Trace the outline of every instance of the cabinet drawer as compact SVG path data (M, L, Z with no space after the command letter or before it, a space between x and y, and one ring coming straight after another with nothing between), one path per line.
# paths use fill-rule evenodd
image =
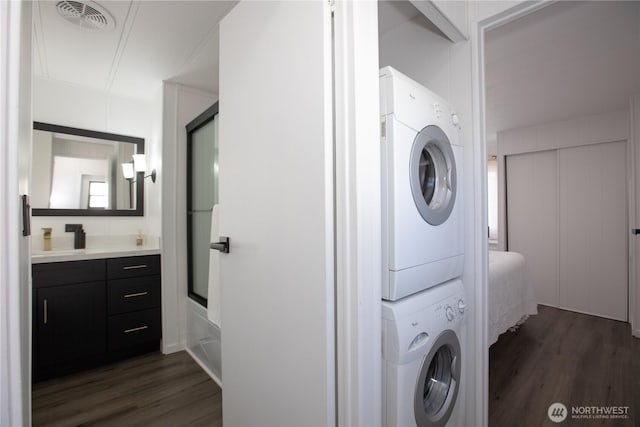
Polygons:
M52 263L32 264L32 272L33 286L37 288L96 281L103 281L105 278L105 263L103 258L99 260L73 261Z
M148 256L139 256L107 259L107 279L116 279L154 275L160 275L160 255L150 255Z
M107 291L108 311L110 315L142 310L160 306L161 298L160 276L147 276L136 278L110 280L108 286Z
M161 319L160 308L153 309L111 316L108 322L108 345L109 351L113 351L140 344L151 341L155 341L161 339Z

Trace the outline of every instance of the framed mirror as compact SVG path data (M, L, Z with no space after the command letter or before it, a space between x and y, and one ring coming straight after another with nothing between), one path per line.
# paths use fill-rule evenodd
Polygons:
M144 154L144 139L136 137L68 127L34 121L33 128L32 172L32 193L31 198L32 216L144 216L144 172L133 173L133 154ZM126 168L129 172L127 179L123 173Z

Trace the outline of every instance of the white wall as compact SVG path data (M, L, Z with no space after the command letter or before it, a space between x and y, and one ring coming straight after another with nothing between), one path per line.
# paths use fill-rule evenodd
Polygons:
M217 96L181 85L165 82L163 89L163 111L162 154L163 162L160 168L163 172L162 201L162 232L163 332L162 350L165 354L185 349L188 330L200 327L195 324L187 324L187 319L201 319L197 312L193 311L193 305L187 305L187 297L186 186L186 125L217 100Z
M566 120L549 122L529 127L507 130L498 133L498 155L503 156L513 154L541 151L624 140L628 139L629 131L629 111L625 109L596 115L592 115Z
M148 167L154 167L158 169L161 164L161 143L159 127L158 110L159 96L155 96L151 101L131 99L77 86L46 79L33 78L33 120L48 123L91 130L115 133L145 138ZM145 179L145 217L33 217L32 226L37 245L41 227L53 227L53 237L65 237L64 223L82 223L88 236L134 235L140 230L147 236L160 237L160 191L162 180L162 172L158 170L159 179L154 185L149 179Z

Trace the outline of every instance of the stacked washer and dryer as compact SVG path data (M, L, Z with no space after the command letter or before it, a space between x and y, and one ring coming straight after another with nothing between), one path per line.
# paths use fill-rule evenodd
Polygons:
M463 153L458 115L446 101L393 68L386 67L380 70L380 102L382 126L382 185L383 261L382 298L383 424L390 427L413 426L455 426L461 419L460 404L456 405L462 375L461 330L466 305L462 283L459 279L463 272L464 248L461 172Z

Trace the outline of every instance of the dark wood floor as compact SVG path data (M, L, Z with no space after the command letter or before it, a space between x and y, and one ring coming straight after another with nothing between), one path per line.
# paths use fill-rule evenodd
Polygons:
M221 390L185 351L165 356L160 353L154 353L86 372L36 384L33 388L33 426L144 426L148 427L163 426L222 426L222 409Z
M489 425L493 427L514 426L578 426L582 427L603 426L640 426L640 340L631 336L630 326L626 323L566 311L539 305L539 315L530 317L516 332L507 332L490 348ZM572 419L571 406L628 406L629 418L625 420L589 419ZM562 403L568 408L569 416L562 424L552 423L546 414L549 406L556 402Z

